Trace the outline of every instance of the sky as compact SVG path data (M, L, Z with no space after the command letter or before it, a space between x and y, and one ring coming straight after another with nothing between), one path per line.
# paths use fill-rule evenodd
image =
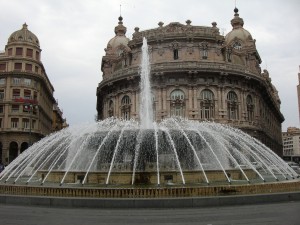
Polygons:
M57 100L67 122L72 125L95 121L96 112L96 89L102 78L101 65L101 60L105 53L104 49L111 38L115 37L114 28L118 23L118 19L121 10L124 25L127 29L126 37L131 38L136 26L143 30L157 28L160 21L166 25L172 22L179 22L184 24L187 19L192 20L192 25L203 26L209 26L215 21L222 34L226 34L232 30L230 22L234 14L233 10L235 6L239 9L240 17L244 19L244 28L250 32L256 41L256 46L262 60L261 68L268 70L273 83L279 92L279 96L281 100L281 111L286 119L282 125L283 130L290 126L299 127L299 120L297 94L297 89L300 60L300 0L189 0L183 1L171 0L39 0L0 0L0 51L5 49L10 34L22 28L22 24L27 23L29 29L38 37L42 51L41 59L46 70L48 76L55 89L54 96Z

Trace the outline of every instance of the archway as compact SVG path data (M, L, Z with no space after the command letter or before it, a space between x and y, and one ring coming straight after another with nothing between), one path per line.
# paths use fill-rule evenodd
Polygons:
M2 160L3 153L3 149L2 151L3 147L2 142L0 142L0 162L1 160L3 164L4 162L4 160Z
M30 145L26 142L24 142L21 144L20 153L21 153L26 150L29 146Z
M10 143L9 148L9 163L13 161L18 155L18 146L17 142L14 142L14 141Z

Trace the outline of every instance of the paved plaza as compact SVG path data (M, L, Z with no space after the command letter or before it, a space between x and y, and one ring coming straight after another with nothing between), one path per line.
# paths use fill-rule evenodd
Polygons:
M135 225L146 225L151 224L160 225L169 225L173 224L180 225L190 225L194 224L201 225L296 225L300 224L300 201L292 202L265 204L234 206L214 207L170 209L99 209L77 208L53 208L47 207L25 206L8 205L0 204L0 224L3 225L84 225L102 224L109 225L126 224Z

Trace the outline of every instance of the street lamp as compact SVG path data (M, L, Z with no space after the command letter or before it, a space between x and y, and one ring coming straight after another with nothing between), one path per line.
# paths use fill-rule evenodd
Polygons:
M28 109L29 108L30 115L29 126L29 146L28 146L29 148L32 144L32 118L33 110L36 109L36 110L38 109L38 105L32 104L28 104L26 108Z

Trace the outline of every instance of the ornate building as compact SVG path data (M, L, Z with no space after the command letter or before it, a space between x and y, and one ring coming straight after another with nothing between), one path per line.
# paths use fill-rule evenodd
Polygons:
M54 109L54 106L58 107L53 96L54 89L47 75L44 67L41 61L41 50L39 41L35 34L28 30L27 26L25 23L21 30L16 31L11 34L5 47L5 51L0 53L0 160L6 164L9 163L33 143L39 140L53 131L52 125L53 115L57 109ZM62 117L62 113L58 116ZM58 120L64 120L61 118Z
M185 117L191 120L207 120L230 125L239 128L260 140L278 154L282 155L281 123L285 120L280 111L280 101L277 90L272 84L267 70L261 71L260 67L261 59L256 48L255 41L249 32L243 28L244 22L239 16L238 9L234 8L234 18L230 21L233 28L226 36L221 35L215 21L211 27L201 26L193 26L191 21L187 20L185 25L175 22L165 25L160 21L157 28L141 31L136 27L131 40L125 36L127 30L123 23L123 18L119 16L119 24L115 28L116 36L109 41L102 62L101 69L103 73L103 79L97 87L97 102L98 120L113 116L127 119L134 118L139 119L139 68L141 57L142 38L146 37L148 42L151 67L151 79L154 115L154 120L159 121L172 115Z

